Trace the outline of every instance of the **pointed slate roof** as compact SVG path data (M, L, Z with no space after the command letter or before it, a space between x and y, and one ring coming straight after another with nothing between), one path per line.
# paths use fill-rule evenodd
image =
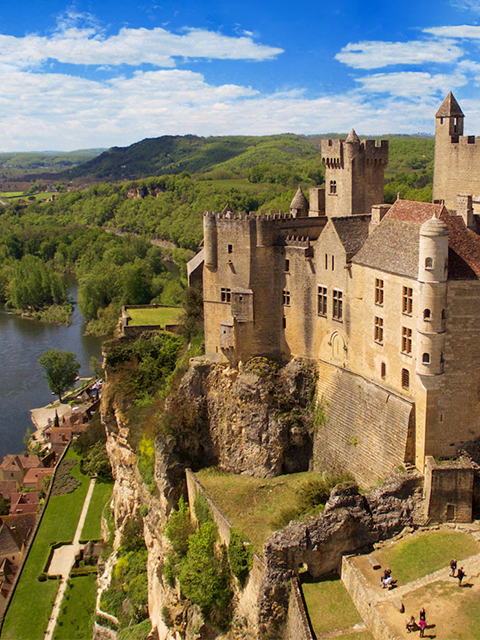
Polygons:
M354 129L352 128L350 132L345 141L345 142L350 143L360 143L360 140L356 133Z
M290 209L308 209L309 204L302 190L300 185L299 185L296 193L290 204Z
M437 118L444 117L453 117L464 116L462 111L451 91L450 91L444 100L442 104L438 110L435 117Z

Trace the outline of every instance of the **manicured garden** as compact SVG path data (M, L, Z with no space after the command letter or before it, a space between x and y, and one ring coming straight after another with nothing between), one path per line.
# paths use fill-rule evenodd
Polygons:
M131 319L128 326L158 325L165 329L165 325L177 324L183 314L182 308L178 307L161 307L143 308L139 309L131 308L126 308Z
M91 637L95 608L96 593L97 589L96 580L96 572L85 576L78 576L69 579L66 590L61 609L53 635L53 640L84 640Z
M332 574L317 582L306 581L301 585L313 629L316 635L322 634L331 631L347 629L362 622L360 617L342 582L337 574ZM372 635L367 631L341 635L342 640L349 638L353 640L372 640Z
M113 482L104 481L99 478L96 481L86 518L82 532L80 537L81 541L100 540L102 536L101 533L101 515L111 496L113 488Z
M17 639L39 640L43 638L58 589L58 580L47 580L41 583L37 578L45 569L45 565L48 559L51 545L56 542L72 543L89 484L90 478L80 473L80 465L76 464L71 471L71 475L81 483L73 492L51 497L26 562L5 619L1 635L2 639ZM77 455L70 449L66 456L66 460L79 460ZM62 476L61 484L67 487L69 478Z

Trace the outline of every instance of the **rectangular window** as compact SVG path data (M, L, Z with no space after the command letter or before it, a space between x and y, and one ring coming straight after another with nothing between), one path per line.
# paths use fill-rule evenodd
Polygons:
M406 389L410 388L409 387L410 381L409 371L406 369L402 369L401 375L401 379L402 387Z
M413 292L412 288L403 286L402 305L402 312L407 315L411 315L413 308Z
M384 300L384 281L381 279L377 279L376 277L375 282L375 304L378 305L383 306Z
M221 288L221 301L223 302L230 303L231 299L231 289L227 288Z
M411 355L412 351L412 329L406 327L402 327L402 353L409 355Z
M383 344L383 319L378 317L375 317L374 326L374 341L380 344Z
M290 270L290 264L289 259L286 259L285 264L285 272L289 272Z
M329 269L328 268L328 254L325 254L325 270Z
M228 254L232 254L233 252L233 246L232 244L228 244Z
M332 255L331 263L332 267L332 271L334 271L335 265L334 256Z
M322 286L318 286L318 315L326 317L327 313L327 288Z
M343 315L343 296L342 292L337 290L333 290L333 302L332 317L337 320L342 321Z
M288 306L290 305L290 292L285 290L283 292L283 305Z

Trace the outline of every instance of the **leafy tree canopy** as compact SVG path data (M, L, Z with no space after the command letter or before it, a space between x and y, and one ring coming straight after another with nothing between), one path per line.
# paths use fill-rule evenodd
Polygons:
M50 390L57 395L58 395L61 402L63 393L72 387L80 369L80 365L76 359L75 354L69 351L63 351L52 349L45 352L39 359L39 363L44 372L44 376L47 380Z

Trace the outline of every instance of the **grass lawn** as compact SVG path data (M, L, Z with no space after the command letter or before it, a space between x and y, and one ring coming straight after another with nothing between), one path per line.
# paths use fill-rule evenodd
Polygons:
M335 630L347 629L362 621L345 588L338 575L334 574L325 577L325 579L315 582L308 581L301 584L310 619L316 635ZM371 640L371 636L368 632L354 633L351 637L366 640ZM341 635L342 640L347 636Z
M91 500L82 532L81 537L81 541L96 540L101 539L101 516L104 508L111 496L113 488L113 482L102 482L97 478L94 488Z
M396 543L386 546L380 551L375 551L375 556L383 567L390 566L393 576L399 580L400 584L405 584L436 571L448 565L450 560L455 557L459 560L480 552L480 546L469 534L450 531L435 531L431 532L420 532L403 539Z
M265 541L275 529L272 522L276 520L282 509L296 506L296 489L305 481L318 478L318 474L307 472L285 475L270 479L256 478L220 472L209 469L203 469L195 474L218 506L232 522L234 526L241 530L249 539L256 551L261 552Z
M53 635L53 640L84 640L91 638L95 607L95 602L97 589L96 578L96 574L91 574L87 576L78 576L69 579L68 585L66 590L61 609Z
M179 307L165 307L146 309L134 309L126 307L131 319L128 326L159 325L163 328L168 324L177 324L183 313L183 309Z
M118 640L143 640L147 637L150 632L151 628L151 624L149 619L147 619L137 625L131 627L125 628L120 631L118 636Z
M85 497L87 492L90 478L80 473L79 464L73 468L72 473L82 483L73 493L50 498L46 511L25 565L6 616L2 632L1 639L28 640L39 640L43 638L59 584L57 580L38 581L37 577L43 570L49 554L51 544L55 542L72 542ZM78 460L78 456L70 449L66 457Z

